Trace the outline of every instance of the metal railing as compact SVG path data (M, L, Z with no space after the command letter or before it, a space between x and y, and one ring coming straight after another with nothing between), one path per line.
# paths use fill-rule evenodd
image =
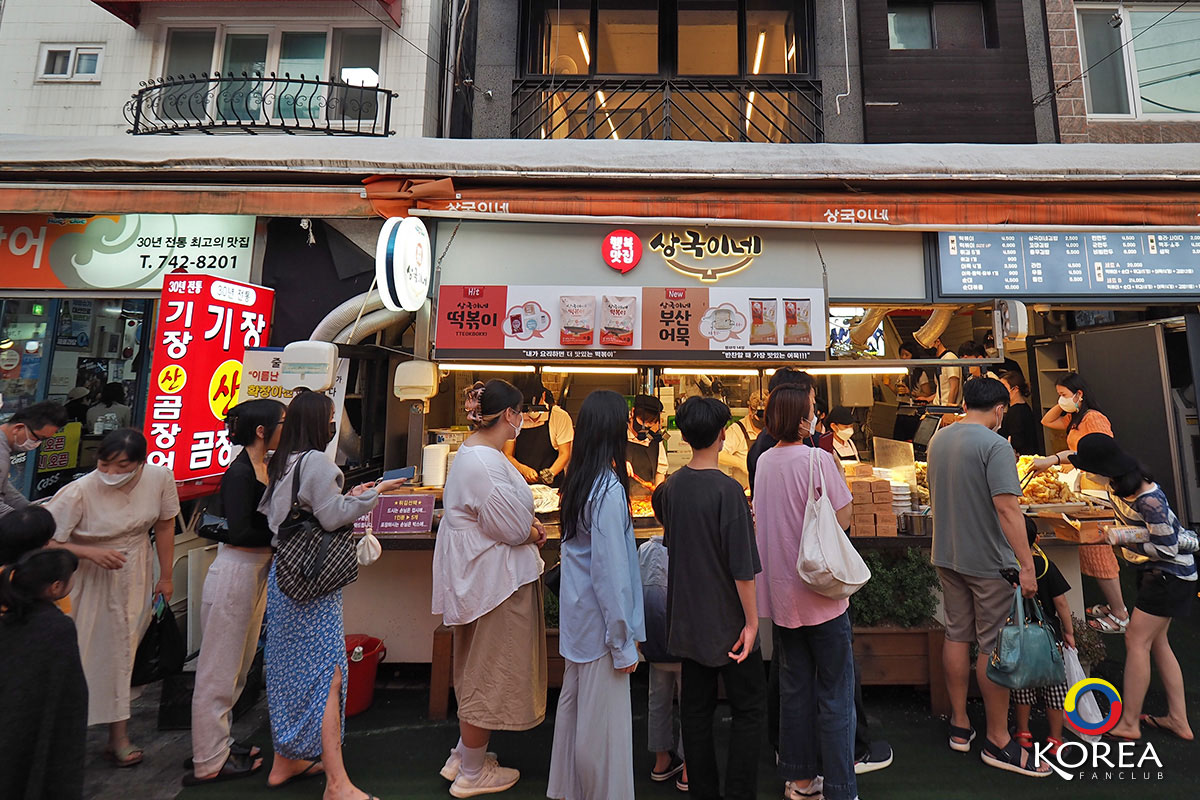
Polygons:
M379 87L355 86L339 81L321 81L318 75L313 78L242 73L238 75L218 73L210 75L169 76L143 83L123 109L131 134L228 133L257 133L317 134L385 137L395 133L390 128L392 101L397 93Z
M595 78L555 75L516 81L513 88L511 138L637 139L811 143L823 141L821 83L802 79L754 77L733 79L679 78Z

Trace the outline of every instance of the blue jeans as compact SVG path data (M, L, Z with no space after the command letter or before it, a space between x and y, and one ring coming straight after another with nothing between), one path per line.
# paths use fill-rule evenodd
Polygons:
M851 625L848 611L824 624L793 629L777 627L780 648L774 656L780 661L780 726L779 771L783 780L809 780L824 772L824 797L828 800L853 800L858 796L854 765L855 752L854 672Z

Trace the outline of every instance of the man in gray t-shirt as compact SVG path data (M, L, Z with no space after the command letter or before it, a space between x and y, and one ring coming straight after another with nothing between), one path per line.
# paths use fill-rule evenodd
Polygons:
M1022 492L1010 443L996 433L1010 404L1007 389L996 379L978 378L963 386L966 419L936 433L929 445L928 472L935 529L931 556L942 583L946 623L944 658L947 685L952 707L949 744L952 749L966 753L974 736L966 711L970 643L978 644L977 676L984 700L987 729L982 756L985 763L1005 770L1038 777L1049 774L1047 765L1035 769L1031 755L1012 739L1007 728L1009 691L987 678L986 663L1013 602L1013 586L999 574L1002 569L1019 568L1021 592L1027 598L1037 593L1033 562L1018 499Z

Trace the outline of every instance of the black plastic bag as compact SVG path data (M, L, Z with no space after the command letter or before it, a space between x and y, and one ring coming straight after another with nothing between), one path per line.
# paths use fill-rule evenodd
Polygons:
M181 671L186 657L186 647L175 617L160 594L154 597L151 621L136 652L131 682L134 687L158 681Z

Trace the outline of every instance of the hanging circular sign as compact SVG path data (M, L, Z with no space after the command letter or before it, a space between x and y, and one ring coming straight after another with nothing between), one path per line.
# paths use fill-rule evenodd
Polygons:
M431 246L428 232L423 222L417 217L391 218L384 223L379 236L376 255L376 281L385 307L391 310L415 312L421 308L427 298L432 272Z
M602 245L602 258L609 267L624 274L634 268L640 261L643 249L640 238L632 232L626 229L620 229L611 232L605 236Z

